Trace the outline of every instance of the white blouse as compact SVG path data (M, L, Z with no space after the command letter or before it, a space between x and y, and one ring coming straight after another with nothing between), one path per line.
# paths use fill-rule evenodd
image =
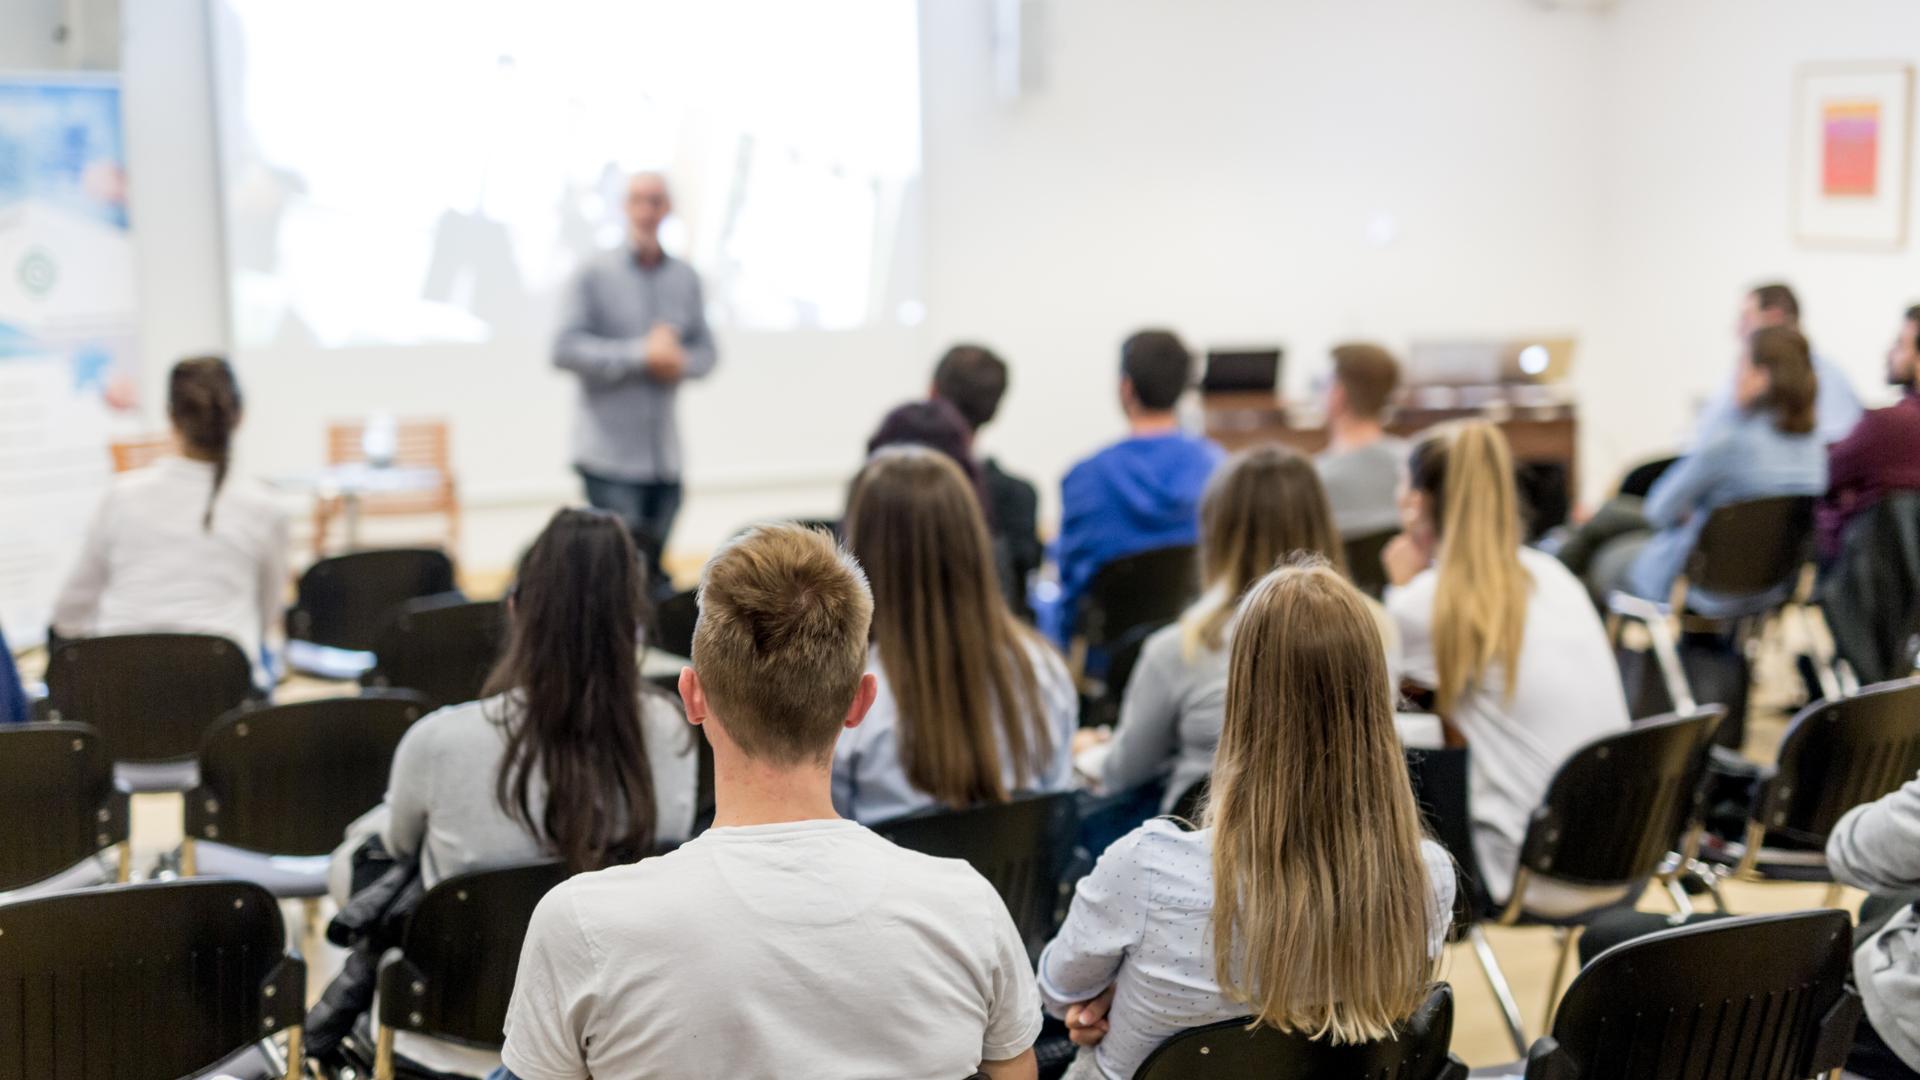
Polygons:
M279 634L287 586L288 529L286 516L263 485L229 472L214 502L211 529L203 521L212 490L214 465L174 456L116 477L94 518L77 561L57 599L53 615L54 629L64 637L151 632L203 633L226 637L241 647L255 666L257 680L265 677L262 649Z
M1089 876L1079 881L1067 920L1040 958L1038 976L1042 1000L1051 1014L1062 1018L1068 1005L1091 999L1112 985L1116 991L1108 1016L1110 1031L1093 1052L1101 1075L1111 1080L1128 1080L1151 1052L1168 1037L1194 1027L1248 1015L1248 1004L1227 999L1215 980L1211 923L1213 898L1210 829L1187 832L1168 819L1152 819L1110 846ZM1454 898L1454 867L1443 847L1423 840L1420 851L1428 872L1430 925L1429 954L1437 957L1444 947Z

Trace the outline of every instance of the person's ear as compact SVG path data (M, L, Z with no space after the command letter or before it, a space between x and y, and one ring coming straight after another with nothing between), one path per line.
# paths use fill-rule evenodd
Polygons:
M1328 415L1333 416L1341 415L1347 411L1347 400L1344 384L1334 379L1327 385L1325 409Z
M844 727L850 729L858 726L865 718L877 698L877 677L870 672L862 675L844 722Z
M704 694L704 689L695 670L690 666L684 666L679 677L678 686L688 722L696 726L702 725L710 717L710 710Z
M1124 409L1129 412L1135 411L1138 407L1138 396L1131 377L1123 374L1120 381L1120 397Z

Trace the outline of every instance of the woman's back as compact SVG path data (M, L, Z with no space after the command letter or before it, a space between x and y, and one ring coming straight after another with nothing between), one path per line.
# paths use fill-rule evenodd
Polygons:
M940 801L912 783L902 752L902 717L885 669L876 649L869 660L880 687L874 704L860 725L843 733L836 744L833 771L833 799L837 812L862 823L872 824L935 809ZM1064 662L1052 648L1029 633L1022 642L1037 682L1041 715L1028 718L1032 730L1046 731L1048 754L1033 777L1021 784L1000 735L1001 780L1009 793L1052 793L1072 788L1071 740L1078 723L1079 696Z
M1505 671L1496 664L1471 683L1447 717L1467 741L1474 765L1471 778L1476 848L1490 891L1503 899L1510 886L1528 819L1545 793L1555 771L1581 744L1629 725L1628 712L1615 661L1603 627L1581 583L1557 559L1523 547L1518 558L1532 580L1513 694L1507 697ZM1432 628L1437 572L1429 569L1387 595L1387 606L1401 633L1408 679L1427 685L1438 684Z
M96 516L78 562L55 607L54 624L61 633L75 635L171 631L215 634L236 641L257 664L264 639L278 621L286 586L287 520L266 489L242 478L228 477L212 500L212 518L205 517L216 469L211 463L175 457L117 477Z
M1087 987L1111 984L1116 988L1108 1018L1112 1029L1094 1053L1100 1072L1111 1080L1126 1080L1161 1041L1185 1029L1250 1014L1249 1004L1225 996L1215 979L1213 951L1213 829L1188 831L1169 818L1152 819L1112 845L1076 889L1071 918L1040 959L1038 977L1043 998L1056 1009L1082 1000ZM1419 849L1427 871L1431 955L1438 956L1443 948L1453 902L1455 876L1451 860L1441 846L1424 840ZM1335 933L1342 923L1340 912L1331 912Z

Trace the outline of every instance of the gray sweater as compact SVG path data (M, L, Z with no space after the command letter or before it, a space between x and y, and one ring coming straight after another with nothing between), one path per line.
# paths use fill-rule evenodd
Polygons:
M1829 838L1826 854L1832 871L1839 881L1878 894L1909 893L1920 887L1920 777L1872 804L1857 807L1844 816ZM1893 916L1881 929L1855 950L1855 975L1868 1016L1881 1039L1911 1068L1920 1069L1920 917L1911 905Z
M1169 779L1161 810L1168 811L1189 787L1210 775L1223 724L1229 652L1196 643L1194 656L1186 656L1182 624L1174 623L1152 634L1143 646L1124 697L1121 713L1101 768L1100 787L1109 793L1129 790L1167 773Z
M685 378L705 377L717 363L714 342L706 323L699 278L690 265L668 256L652 267L641 266L626 247L600 254L583 267L568 288L553 353L553 364L580 377L573 441L573 461L578 468L609 479L635 482L679 480L684 466L675 412L678 384L656 382L646 373L644 339L658 320L670 323L679 331L686 359Z

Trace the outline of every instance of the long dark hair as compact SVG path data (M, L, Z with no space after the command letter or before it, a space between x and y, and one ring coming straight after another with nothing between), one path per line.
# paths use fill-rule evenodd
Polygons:
M242 400L237 381L227 360L216 355L182 359L173 367L170 377L168 407L171 421L189 450L195 455L211 461L214 467L213 487L203 514L203 528L210 530L215 502L229 468L232 435L239 422Z
M522 559L512 592L509 637L505 653L487 683L486 694L508 694L514 708L499 720L507 729L507 748L496 781L496 797L505 812L549 844L574 873L638 859L651 849L656 828L654 787L640 717L639 632L644 620L645 575L628 531L617 517L598 511L566 508L555 515ZM546 801L541 820L535 822L528 795L535 772L545 781Z

